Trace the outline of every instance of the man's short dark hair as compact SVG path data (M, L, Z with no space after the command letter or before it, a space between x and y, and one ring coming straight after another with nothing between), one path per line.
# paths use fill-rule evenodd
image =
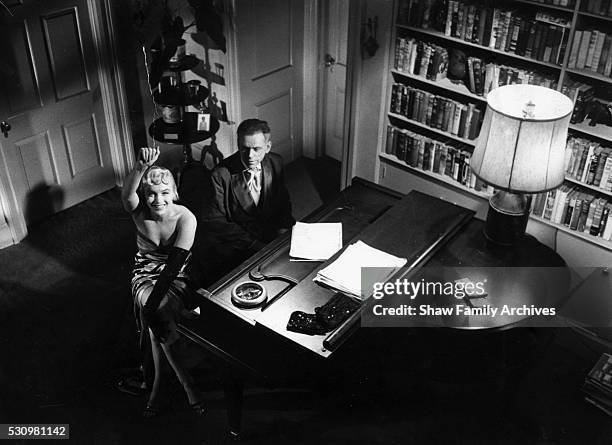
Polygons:
M237 131L237 137L239 141L245 136L256 134L261 132L265 135L270 134L270 129L267 122L262 120L256 119L246 119L238 126Z

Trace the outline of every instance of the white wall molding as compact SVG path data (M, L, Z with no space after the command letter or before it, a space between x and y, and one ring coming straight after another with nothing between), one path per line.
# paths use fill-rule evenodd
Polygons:
M235 0L225 0L226 16L227 63L229 67L228 72L228 92L228 115L229 123L237 126L242 119L239 69L237 57L238 52L237 48L236 31L236 19L235 15L236 7ZM230 152L233 153L238 150L236 137L230 137L231 144L231 148ZM232 135L235 136L235 128L233 128Z
M303 39L304 45L303 68L303 135L302 152L303 156L310 158L315 158L318 154L318 125L317 116L321 116L317 112L319 109L320 96L319 49L319 36L323 34L319 32L319 10L320 4L319 0L306 0L304 6L304 34Z
M111 0L88 0L89 17L91 25L101 91L107 131L116 184L121 186L124 179L133 166L134 162L134 154L127 99L122 73L118 62L116 36L118 32L115 25Z

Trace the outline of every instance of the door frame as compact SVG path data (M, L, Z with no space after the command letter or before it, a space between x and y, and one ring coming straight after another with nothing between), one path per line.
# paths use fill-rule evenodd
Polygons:
M118 64L116 35L117 31L113 13L112 0L87 0L88 12L96 58L96 67L99 79L102 101L108 136L111 158L117 186L123 186L123 180L134 164L134 152L129 117L129 111L124 81ZM4 221L0 220L0 249L19 242L27 236L27 228L24 214L19 211L20 207L15 193L7 175L2 175L6 178L0 181L0 216L4 215ZM0 161L6 170L7 166L6 159L0 150Z
M315 54L312 58L305 61L305 76L304 101L309 103L310 107L305 106L305 128L311 128L306 126L307 119L313 119L315 123L313 130L313 134L305 135L304 146L304 155L313 158L324 154L323 146L325 139L325 110L326 94L324 56L327 50L327 38L329 26L328 14L328 0L313 0L316 4L316 13L310 19L315 21L312 27L304 27L310 31L310 35L305 36L305 54ZM355 144L353 132L356 122L355 106L358 92L360 59L359 49L361 0L349 1L349 8L347 48L347 61L345 87L344 120L340 184L341 190L349 185L354 171L352 150ZM314 82L316 86L310 90L306 89L306 84ZM309 115L310 110L314 111L315 115ZM306 51L306 47L310 48L310 52Z

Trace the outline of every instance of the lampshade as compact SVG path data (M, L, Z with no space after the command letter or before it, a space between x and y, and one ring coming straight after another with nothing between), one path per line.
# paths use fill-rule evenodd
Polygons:
M489 92L487 98L487 107L482 127L470 164L477 177L499 189L517 193L536 193L556 188L564 182L564 157L568 128L573 108L573 102L560 92L544 87L520 84L503 86Z

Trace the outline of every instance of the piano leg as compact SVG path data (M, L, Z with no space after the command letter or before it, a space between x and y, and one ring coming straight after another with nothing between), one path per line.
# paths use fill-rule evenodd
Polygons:
M234 371L230 365L226 365L223 375L223 383L227 406L228 423L231 436L239 436L241 431L242 411L243 400L244 382L243 378Z

